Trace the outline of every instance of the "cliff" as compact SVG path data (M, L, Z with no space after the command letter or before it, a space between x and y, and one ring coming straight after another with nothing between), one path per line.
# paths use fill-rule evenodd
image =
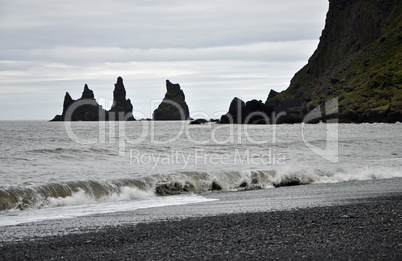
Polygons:
M179 84L173 84L168 80L166 80L166 87L167 91L164 98L161 103L158 107L153 113L153 120L186 120L191 119L189 116L189 109L185 101L185 97L184 93L181 89Z
M57 115L50 121L88 121L111 120L135 120L132 114L133 107L130 100L125 99L126 93L121 76L119 77L115 85L114 96L114 103L110 111L106 111L96 101L93 91L88 88L86 83L84 87L81 98L77 100L73 100L68 92L65 94L63 106L63 111L61 115Z
M309 60L307 65L297 72L291 81L290 86L284 91L279 93L271 91L266 102L268 117L278 123L294 123L306 120L306 115L311 116L313 110L319 106L318 114L307 121L312 122L324 121L328 118L337 117L340 122L391 122L402 121L402 1L394 0L330 0L325 27L322 33L318 47ZM325 103L331 100L336 101L337 98L338 108L329 112L325 108ZM286 114L274 120L271 114L272 111L275 118L279 113Z

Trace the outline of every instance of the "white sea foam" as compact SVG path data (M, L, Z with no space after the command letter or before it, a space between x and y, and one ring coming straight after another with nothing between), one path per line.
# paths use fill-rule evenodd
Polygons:
M70 196L64 197L60 197L56 198L52 197L46 199L47 203L42 202L37 206L48 208L64 206L75 206L93 204L112 202L128 201L133 200L151 199L156 195L151 191L144 191L137 188L131 187L123 187L119 189L119 192L114 192L107 195L96 198L91 195L87 194L84 190L80 189L79 191L74 193Z
M226 191L256 189L263 189L283 186L304 185L314 183L331 183L364 180L402 177L402 170L397 167L376 166L372 167L358 167L346 169L338 168L300 168L285 166L274 170L213 171L196 171L178 172L171 174L160 174L145 178L99 181L72 181L65 183L51 183L38 186L16 187L10 187L0 190L0 206L2 211L17 209L22 210L86 205L101 204L112 202L122 202L148 200L157 197L156 195L171 195L195 193L202 193L208 191Z
M168 206L204 202L212 200L196 194L212 190L229 191L251 189L265 189L280 186L299 185L315 183L330 183L376 179L384 179L402 177L402 171L396 168L384 167L364 167L346 170L326 170L307 168L297 170L288 167L275 170L261 170L214 172L193 172L177 173L169 175L157 175L148 181L155 187L147 190L127 186L113 187L114 191L97 197L93 192L89 193L81 188L66 197L44 197L38 194L34 204L25 207L24 211L14 208L4 211L0 215L0 226L12 225L29 222L34 222L49 219L62 219L95 214L135 210L135 209ZM165 194L174 196L157 196L154 189L159 187L165 188ZM78 183L92 184L118 184L122 181L113 181L98 183L89 181ZM105 188L111 188L111 185L105 185ZM53 187L49 185L49 190Z
M126 196L130 197L133 195L129 195L118 197L119 201L114 201L115 197L106 198L106 197L101 200L102 202L92 199L81 192L77 192L72 197L68 197L63 199L51 199L52 204L58 204L56 205L48 206L43 208L35 209L31 209L27 211L12 210L6 211L0 214L0 226L4 226L15 225L23 223L35 222L56 219L67 219L82 216L127 211L132 211L138 209L160 207L198 203L211 201L215 201L216 199L207 198L197 195L180 195L165 197L156 197L154 196L141 198L137 198L137 200L123 200ZM132 194L131 190L128 194Z

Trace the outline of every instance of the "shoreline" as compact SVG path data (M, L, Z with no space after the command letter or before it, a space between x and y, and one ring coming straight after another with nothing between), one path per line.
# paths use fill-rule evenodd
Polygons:
M359 199L343 205L325 206L280 211L228 214L203 217L192 217L180 220L161 221L109 227L93 232L41 238L36 240L24 240L20 242L4 242L0 244L0 260L21 260L46 259L65 260L88 259L180 260L188 259L199 260L226 259L245 260L290 259L341 260L345 259L362 260L402 260L402 193L393 193L388 195L370 198Z

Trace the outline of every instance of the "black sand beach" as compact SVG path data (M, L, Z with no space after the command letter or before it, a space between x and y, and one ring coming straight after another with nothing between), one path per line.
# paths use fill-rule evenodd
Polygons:
M274 259L287 260L300 260L402 260L402 193L394 193L387 196L356 200L345 205L307 208L290 211L282 211L251 213L245 213L185 219L176 221L155 222L106 228L97 232L42 238L34 241L8 242L1 243L0 260L121 260L241 260L270 260Z

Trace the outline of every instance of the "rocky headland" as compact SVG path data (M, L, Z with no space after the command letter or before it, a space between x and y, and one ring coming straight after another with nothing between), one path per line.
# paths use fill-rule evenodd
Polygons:
M93 121L108 120L112 121L125 120L135 120L132 114L133 108L130 99L126 99L126 91L121 77L118 77L113 94L114 98L112 108L108 111L102 108L95 99L93 91L89 89L87 84L85 84L81 98L74 101L68 92L65 94L63 106L63 111L61 115L57 115L50 121Z
M166 87L167 91L164 98L161 103L158 107L153 113L153 120L189 120L191 119L189 115L189 109L187 104L185 100L185 96L183 90L181 89L179 84L174 84L167 80L166 81Z
M322 33L318 47L304 67L296 73L287 89L278 93L272 89L265 102L254 100L245 102L235 97L230 105L229 112L221 117L220 123L291 123L327 121L331 118L337 118L339 122L346 123L378 122L393 123L402 120L402 2L395 0L386 0L382 1L374 0L330 0L325 27Z

